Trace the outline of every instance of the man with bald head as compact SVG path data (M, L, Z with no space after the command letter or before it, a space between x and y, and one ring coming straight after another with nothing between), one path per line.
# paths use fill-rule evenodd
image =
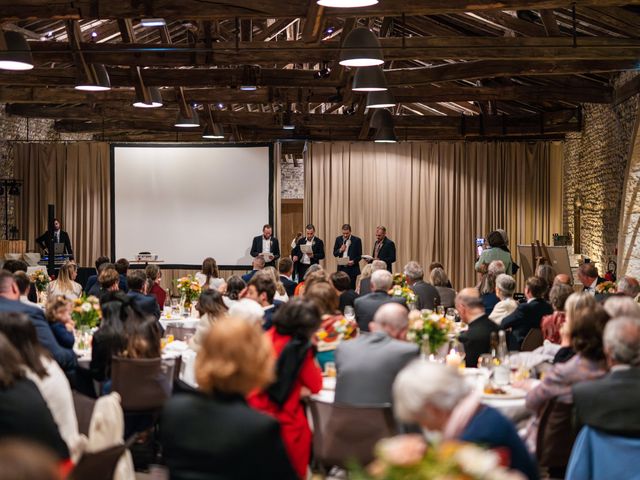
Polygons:
M375 405L392 403L392 386L398 372L419 354L419 346L405 341L408 327L408 311L405 306L397 303L386 303L378 308L370 325L371 333L364 333L353 340L340 343L335 353L337 376L335 402L356 405Z
M406 306L406 300L402 297L391 296L388 292L392 288L393 279L392 274L385 270L378 270L373 273L371 277L371 286L372 292L358 298L354 301L354 308L357 322L361 331L369 331L369 325L378 309L382 305L386 303L393 302L401 303Z
M572 281L571 276L565 273L561 273L556 275L553 282L553 286L560 284L562 284L572 286Z
M491 352L491 334L498 331L500 327L486 316L485 306L480 296L478 288L465 288L458 293L455 300L455 306L463 322L469 325L468 330L460 335L459 339L464 346L465 350L465 362L468 367L476 368L480 355Z

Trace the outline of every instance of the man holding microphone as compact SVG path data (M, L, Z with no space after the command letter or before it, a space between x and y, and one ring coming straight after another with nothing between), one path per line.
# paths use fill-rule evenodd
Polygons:
M334 244L333 254L338 260L338 266L337 270L345 272L350 277L351 283L351 288L355 290L356 279L360 272L359 262L362 254L362 243L360 238L352 235L349 223L342 226L342 235L337 237Z

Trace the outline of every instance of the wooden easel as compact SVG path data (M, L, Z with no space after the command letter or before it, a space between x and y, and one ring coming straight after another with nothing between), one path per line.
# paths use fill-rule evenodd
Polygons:
M536 241L531 243L531 250L533 262L533 272L535 272L539 265L547 264L551 265L552 264L548 250L546 245L538 240L534 240Z

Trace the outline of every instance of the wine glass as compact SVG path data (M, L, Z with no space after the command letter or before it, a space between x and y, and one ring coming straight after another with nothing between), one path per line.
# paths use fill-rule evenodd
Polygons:
M347 320L351 321L355 320L355 312L353 307L351 306L346 306L344 310L344 315Z
M491 354L483 354L479 356L478 361L477 367L478 369L485 379L485 381L489 379L491 375L493 368L493 359Z
M446 312L445 316L448 321L452 323L455 321L456 313L455 309L453 308L448 308L446 311Z
M435 310L437 315L443 316L445 315L445 311L444 306L440 305L438 305Z

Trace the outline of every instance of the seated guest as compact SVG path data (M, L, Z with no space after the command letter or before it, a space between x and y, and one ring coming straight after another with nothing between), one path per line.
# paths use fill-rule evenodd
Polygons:
M75 374L75 370L77 366L77 358L75 352L70 348L65 348L60 345L56 339L47 321L41 308L27 305L19 301L20 293L14 279L12 274L4 270L0 270L0 313L5 312L22 313L26 314L36 329L36 334L41 345L53 355L53 357L66 374L71 376Z
M203 289L204 290L211 288L212 289L219 289L225 282L223 278L220 278L219 271L216 260L211 257L206 257L203 262L201 271L195 274L195 278Z
M323 271L322 267L318 264L312 264L306 271L300 282L297 285L294 292L294 296L300 296L304 295L305 285L306 280L314 275L315 273Z
M28 379L35 384L46 403L58 428L60 434L71 453L72 460L77 460L82 452L84 442L79 433L75 409L70 385L64 373L46 350L42 348L37 339L35 328L24 314L14 313L2 313L0 317L0 332L8 338L21 357L21 363Z
M167 292L159 285L162 279L162 275L161 270L156 264L150 264L145 267L145 272L148 282L151 286L148 290L148 294L154 296L158 305L159 309L163 309L165 305L167 297Z
M49 449L61 460L69 459L69 452L67 446L62 438L52 415L37 387L32 381L27 379L19 352L14 348L4 334L0 334L0 439L17 438L35 443Z
M281 307L273 318L273 328L266 333L278 357L275 382L262 391L251 394L248 399L249 404L257 410L275 417L279 421L281 428L281 435L292 465L299 478L306 478L308 465L310 460L312 435L301 399L305 392L316 393L322 389L322 378L320 369L315 361L313 349L310 339L319 326L321 321L319 312L312 302L302 299L294 299Z
M354 405L366 405L387 404L392 402L391 390L395 377L404 366L419 355L418 345L405 341L408 327L408 310L398 303L388 303L379 308L370 324L371 332L362 334L352 341L341 343L335 351L337 376L335 402Z
M640 285L637 279L633 277L629 276L625 276L618 281L617 288L617 292L618 294L627 296L633 299L637 297L640 292Z
M75 325L71 315L73 305L70 300L63 296L49 297L45 312L45 316L53 333L56 340L63 348L72 349L74 345L75 341L74 329Z
M162 331L158 322L154 319L150 317L139 317L125 323L126 337L126 346L121 355L125 358L136 359L152 359L161 357L161 343Z
M294 295L297 283L292 280L293 272L293 261L288 257L284 257L279 260L278 264L279 274L279 278L283 285L289 297L291 299Z
M512 274L512 264L511 255L508 250L503 235L497 230L489 233L487 240L489 247L484 250L478 259L475 265L475 270L480 273L484 274L491 262L497 260L502 262L505 270L499 273L503 273Z
M500 274L496 278L495 285L496 283L495 293L500 301L495 305L489 317L493 322L499 325L504 317L509 315L516 310L518 303L513 298L516 286L515 280L510 275Z
M264 321L264 311L261 305L254 300L247 298L242 298L233 304L229 309L228 313L230 317L241 319L253 325L261 327Z
M118 285L120 291L128 292L128 287L126 281L126 277L128 272L129 266L129 261L124 258L119 258L115 264L115 268L119 276L119 280Z
M196 311L198 312L199 320L195 335L192 337L191 345L194 349L198 349L213 324L227 315L227 308L223 300L222 294L217 290L214 289L204 290L200 296L196 305Z
M99 298L101 294L101 286L99 280L101 273L109 269L115 271L115 265L111 263L103 263L99 265L97 272L97 279L95 283L90 288L86 290L86 294L90 296L94 296ZM119 276L117 283L119 282Z
M66 262L59 270L57 279L50 282L47 287L47 297L60 296L64 296L72 300L78 298L82 293L82 287L79 283L75 282L77 275L77 264L70 262Z
M98 382L105 382L111 379L111 360L113 356L121 355L126 348L127 342L127 336L125 330L125 322L135 317L131 305L133 301L122 292L115 291L105 294L101 300L102 319L99 327L92 337L92 354L90 364L90 370L93 379ZM109 391L108 385L104 391Z
M251 392L264 388L273 381L274 361L271 343L251 325L241 320L230 318L214 324L204 338L196 360L195 373L198 386L198 392L173 396L165 405L160 422L160 440L164 457L172 478L207 478L249 480L258 476L266 479L293 480L298 478L290 463L281 438L278 421L271 416L260 413L246 405L245 397Z
M523 341L531 329L536 328L541 328L541 321L544 316L553 313L552 307L543 298L545 292L547 287L545 281L538 277L531 277L527 279L524 291L526 303L520 304L514 312L503 319L501 323L501 329L511 331L509 338L510 346L510 350L519 350Z
M227 279L226 283L226 287L223 294L223 301L226 307L229 308L240 300L240 295L246 287L246 284L239 275L233 275Z
M241 277L244 282L248 284L249 282L258 271L262 270L265 266L265 262L263 256L258 256L253 259L252 264L252 270L246 274Z
M609 368L609 373L601 378L575 384L572 389L577 423L601 430L609 434L640 438L640 416L637 408L640 403L640 318L621 317L609 321L605 327L603 339L604 350Z
M498 331L499 327L486 315L482 301L476 288L466 288L460 291L456 298L456 309L460 315L461 321L469 325L468 330L460 334L459 339L464 346L465 352L465 361L467 366L474 368L477 366L480 355L491 352L491 334Z
M430 280L432 285L434 286L438 293L440 298L440 305L446 308L451 308L454 306L455 302L456 291L450 287L451 284L444 270L437 266L430 271Z
M385 303L396 302L406 306L406 300L402 297L392 297L388 292L392 285L393 281L392 274L385 269L380 269L373 273L371 279L371 286L372 292L356 299L354 305L356 317L360 330L365 332L369 331L369 324L372 320L378 308Z
M539 478L537 465L519 436L514 425L497 410L481 403L478 395L457 370L438 363L418 361L414 361L399 373L393 386L394 409L397 418L404 423L418 423L430 432L439 432L445 440L450 440L474 443L482 447L504 451L510 469L519 471L530 480L534 480Z
M590 315L596 307L597 303L593 296L583 292L581 293L574 293L570 294L566 301L564 306L565 314L564 324L559 328L560 348L556 353L552 363L563 363L571 359L577 353L573 350L569 326L575 319L586 315Z
M371 280L371 277L375 271L382 270L387 270L386 262L382 260L375 260L370 264L370 269L366 266L363 268L362 273L359 278L359 283L356 289L357 293L362 296L372 292L370 284Z
M621 295L614 295L607 298L603 305L605 310L611 318L623 317L629 317L640 318L640 304L630 297Z
M0 469L3 473L3 480L18 480L27 479L50 480L60 480L60 476L61 465L51 450L40 446L28 441L14 438L8 438L5 440L0 441Z
M441 305L441 301L440 296L436 288L423 280L424 272L421 265L414 261L411 261L406 264L403 270L407 280L407 284L416 295L416 308L419 310L425 309L434 310L436 306Z
M432 262L429 266L429 275L431 279L431 273L434 269L438 268L442 270L446 277L446 272L443 265L439 262ZM447 275L447 284L443 286L453 289L453 287Z
M597 267L592 263L584 263L580 265L577 271L577 276L583 286L583 290L590 293L591 295L595 295L597 293L596 288L597 285L605 281L605 279L599 276Z
M544 339L556 344L560 344L561 339L560 330L565 321L565 304L569 296L573 294L573 288L568 285L563 284L553 285L549 293L549 297L551 305L554 311L553 313L542 318L541 327Z
M335 272L330 277L331 283L336 292L340 296L338 297L339 303L339 310L344 313L345 307L349 306L353 308L356 297L358 299L358 294L353 290L351 288L351 278L344 272Z
M31 301L28 297L30 291L32 287L31 281L29 277L24 271L19 271L14 274L14 279L17 285L20 292L20 301L25 304L38 308L40 306L36 303Z
M562 284L572 286L573 284L572 278L567 274L562 273L556 275L553 281L553 285Z
M124 290L120 290L120 276L115 268L113 268L110 266L104 266L98 278L98 282L97 284L98 290L95 295L99 298L106 294L110 292L123 291L125 294Z
M272 278L267 274L260 273L253 276L253 277L248 284L244 295L245 297L255 301L263 308L263 322L262 326L264 330L269 330L272 325L272 318L277 309L276 305L274 305L274 298L276 290L276 285Z
M545 294L544 299L549 302L549 293L555 279L556 275L554 268L548 264L540 264L536 269L535 276L541 278L546 281L547 287L547 291Z
M129 290L127 294L132 300L135 306L142 314L151 316L158 321L160 317L160 309L155 296L147 294L147 277L145 271L141 270L131 270L127 275L127 283Z
M85 285L84 291L88 294L88 293L97 282L99 273L100 273L101 265L110 263L110 259L106 256L101 256L96 259L95 264L96 274L89 276Z
M18 272L24 272L26 275L28 268L28 266L26 262L22 260L7 260L1 268L14 274ZM37 293L35 286L32 284L27 296L31 302L36 303L38 298Z
M273 280L276 286L276 293L274 297L274 302L281 302L283 303L288 301L289 297L284 285L280 280L280 277L274 266L267 266L261 271L264 273L269 275Z
M499 260L495 260L490 263L485 273L484 273L478 286L479 291L485 307L485 312L488 316L491 314L495 306L500 300L496 294L496 278L501 274L505 274L505 267L503 262Z

